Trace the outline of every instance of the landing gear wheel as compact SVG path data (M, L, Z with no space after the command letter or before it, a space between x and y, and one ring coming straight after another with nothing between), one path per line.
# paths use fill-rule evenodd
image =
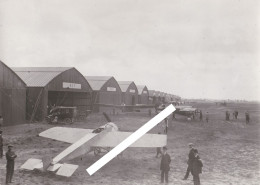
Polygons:
M72 122L73 121L69 118L65 118L64 120L65 124L71 124Z

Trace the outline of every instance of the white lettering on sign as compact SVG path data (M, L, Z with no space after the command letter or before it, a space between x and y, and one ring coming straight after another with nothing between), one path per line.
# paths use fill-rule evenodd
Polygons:
M143 91L143 94L147 94L147 91Z
M81 84L72 83L64 82L63 83L63 88L67 88L76 89L81 89Z
M116 88L114 87L107 87L107 91L116 91Z
M134 89L130 89L130 93L135 93L135 90Z

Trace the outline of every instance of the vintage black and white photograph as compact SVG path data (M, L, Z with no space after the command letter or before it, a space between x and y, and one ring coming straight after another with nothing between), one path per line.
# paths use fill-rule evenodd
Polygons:
M163 184L182 185L260 185L260 24L260 1L253 0L81 0L0 0L0 185L10 184L19 185L155 185Z

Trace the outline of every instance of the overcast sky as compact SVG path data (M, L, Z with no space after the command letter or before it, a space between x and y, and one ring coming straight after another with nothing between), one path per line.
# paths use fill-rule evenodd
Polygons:
M27 67L56 66L76 67L83 75L113 76L119 81L125 80L133 81L138 85L147 85L148 89L161 91L178 95L184 98L244 99L249 100L260 100L260 90L259 35L260 5L257 0L124 0L0 0L0 60L12 67L23 66Z

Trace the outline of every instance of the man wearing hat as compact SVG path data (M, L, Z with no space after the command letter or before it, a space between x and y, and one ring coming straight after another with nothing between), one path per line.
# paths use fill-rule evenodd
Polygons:
M199 174L203 172L202 171L203 164L198 154L198 150L196 149L194 149L194 158L192 166L192 173L193 177L194 185L200 185L200 179Z
M192 168L193 161L195 157L194 152L195 149L194 148L193 149L194 145L193 143L189 143L190 153L189 151L188 160L187 165L188 163L188 165L186 173L183 179L183 180L187 180L188 177L190 172L191 172Z
M164 183L164 177L167 184L168 182L168 173L170 169L170 166L169 165L171 161L171 159L168 153L167 152L167 147L163 147L163 152L161 160L160 171L161 169L161 183Z
M8 145L8 151L6 153L6 158L7 162L6 169L7 169L6 176L6 182L7 184L13 182L11 181L13 176L14 170L14 163L15 165L14 161L17 156L13 151L12 149L13 147L12 145Z
M3 156L3 141L2 134L2 130L0 130L0 158L4 157Z

